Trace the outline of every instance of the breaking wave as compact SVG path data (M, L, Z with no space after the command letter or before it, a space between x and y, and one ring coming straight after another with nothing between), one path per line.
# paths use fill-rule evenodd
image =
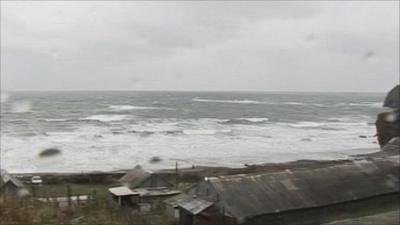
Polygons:
M305 105L305 103L295 102L285 102L282 104L291 105Z
M384 105L380 102L361 102L357 103L353 102L354 103L338 103L334 105L337 106L348 106L363 107L378 108L382 108L383 106Z
M231 119L220 122L222 124L261 124L266 122L270 119L266 118L239 118L235 119Z
M384 105L380 102L361 102L359 103L350 103L347 105L354 106L362 106L367 107L378 108L382 108L383 106Z
M192 101L199 102L203 102L220 103L225 103L242 104L267 104L266 102L262 102L253 100L230 100L212 99L194 98L193 97Z
M127 115L92 115L94 116L90 116L79 120L82 120L97 121L102 122L109 122L120 121L128 119L131 116Z
M158 107L136 106L132 105L109 105L109 108L114 111L125 111L136 110L140 110L157 109L162 109Z
M211 135L219 133L229 133L232 131L229 129L218 130L212 129L189 129L187 130L183 130L183 133L189 135Z
M41 119L41 121L50 122L66 122L70 120L68 119Z
M325 123L316 122L306 121L299 121L301 122L291 123L277 123L279 124L291 127L298 128L314 128L321 127L325 125Z

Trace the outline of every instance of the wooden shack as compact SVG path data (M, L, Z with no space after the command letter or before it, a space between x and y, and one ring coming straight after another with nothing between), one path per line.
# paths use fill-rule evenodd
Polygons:
M170 218L174 220L174 221L178 221L179 219L180 210L179 208L179 204L187 202L192 198L191 196L184 193L169 198L164 201L165 207L164 205L166 215Z
M281 172L245 175L237 175L208 178L189 193L191 197L178 204L180 211L179 225L237 224L260 225L271 224L278 225L289 224L293 225L300 224L316 224L327 221L340 210L349 210L353 207L366 207L370 205L383 204L388 201L393 201L399 197L399 155L384 158L356 160L352 162L323 168L307 169L292 171L288 170Z
M140 203L139 202L139 198L138 193L133 192L131 189L125 186L119 186L121 187L116 187L110 188L108 189L111 194L113 200L120 206L129 206Z
M159 175L153 171L145 170L139 166L138 166L128 172L122 177L119 179L119 183L132 189L135 188L161 187L170 188L174 188L174 185L169 182Z
M118 203L119 206L133 206L148 208L150 207L153 208L159 207L162 202L168 198L181 193L179 191L174 189L174 185L170 183L162 177L156 173L142 169L141 167L137 167L130 171L122 177L119 181L122 186L115 187L109 188L109 192L110 192L114 201Z

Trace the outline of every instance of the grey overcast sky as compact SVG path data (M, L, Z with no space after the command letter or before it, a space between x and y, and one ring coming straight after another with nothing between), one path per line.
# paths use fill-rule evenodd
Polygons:
M79 1L69 2L31 1L1 1L1 86L3 90L133 90L268 91L345 91L386 92L399 82L399 1L359 1L351 2L315 1L303 2L293 1L279 2L275 1L255 2L207 2L167 1L153 2L131 1L116 2L112 1Z

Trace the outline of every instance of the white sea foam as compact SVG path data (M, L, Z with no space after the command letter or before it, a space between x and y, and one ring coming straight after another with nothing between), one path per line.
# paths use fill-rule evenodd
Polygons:
M232 119L220 121L218 121L218 123L225 124L231 124L235 125L236 124L240 124L244 125L246 124L250 125L261 124L269 120L268 118L235 118L237 119Z
M200 103L191 105L192 97L184 99L181 103L160 99L166 103L148 106L161 107L182 108L175 115L161 110L153 110L150 116L129 115L143 103L134 99L122 104L118 103L119 98L114 100L102 99L99 103L88 102L88 107L82 107L76 102L69 102L71 109L63 102L51 104L50 108L42 107L41 103L34 99L30 101L41 107L35 107L35 114L13 114L7 112L2 120L6 122L1 131L2 166L12 172L76 172L98 170L106 171L131 168L137 164L152 169L175 167L175 162L179 161L179 166L203 165L226 166L242 166L246 163L251 164L258 163L288 161L302 159L334 159L345 158L355 152L351 149L360 149L357 154L378 150L379 146L373 136L376 131L373 124L376 116L375 109L370 106L375 100L374 98L358 101L367 107L348 106L350 102L345 102L344 106L356 108L357 112L337 109L317 111L315 118L304 119L303 114L296 114L294 110L286 114L278 106L259 111L259 104L274 104L281 105L285 102L302 103L302 98L286 98L280 102L261 102L250 100L258 98L246 95L235 97L223 101L223 97L206 95L211 97L195 98L207 102L223 102L237 104L250 104L244 109L240 107L223 110L215 110ZM51 147L57 147L63 151L54 161L44 161L37 156L39 151ZM152 156L163 158L162 162L155 164L147 163ZM321 100L327 107L335 107L335 101L331 104ZM276 119L291 121L286 123L276 123ZM37 120L48 121L37 126ZM304 107L305 111L314 112L308 107ZM357 98L351 98L351 102L357 103ZM359 138L360 134L372 138ZM6 102L7 107L15 102ZM75 116L80 116L80 120L76 121ZM106 123L96 123L91 121L101 121ZM108 115L105 110L113 111ZM249 113L253 105L255 110ZM67 117L69 123L63 123ZM317 105L307 102L306 105ZM295 103L292 108L298 108ZM34 135L25 135L29 132Z
M333 106L353 106L364 107L379 108L383 108L383 106L382 102L355 102L351 103L338 103Z
M265 122L269 120L269 118L238 118L241 120L245 120L256 123L257 122Z
M305 105L309 105L319 107L326 107L326 105L317 103L312 103L292 102L280 102L266 101L246 100L241 100L235 99L231 100L215 99L195 98L193 98L192 101L199 102L218 103L223 103L242 104L251 104L270 105L281 105L279 104L288 105L300 105L298 106Z
M93 121L108 122L120 121L128 119L132 115L95 115L80 119L83 120L89 120Z
M3 134L1 144L3 165L12 172L57 171L75 171L105 170L128 169L139 163L149 169L155 166L147 163L152 156L158 156L164 160L159 164L160 168L173 167L177 158L181 165L219 165L240 166L246 163L287 161L305 158L317 159L338 158L351 154L350 148L369 148L377 146L371 139L362 139L357 137L361 135L373 135L375 129L360 122L324 122L328 126L339 126L346 129L336 130L330 130L310 129L305 132L305 127L298 126L318 127L320 123L304 121L294 126L283 126L277 123L255 126L244 126L228 129L226 125L222 125L215 120L206 118L198 120L162 120L151 122L145 122L124 127L116 127L122 131L120 135L113 135L111 127L84 124L78 129L72 132L48 132L49 135L42 135L30 137L16 137L9 134ZM57 163L45 163L37 158L37 152L50 146L56 146L62 149L63 153ZM148 132L155 131L154 135L133 134L128 132L131 128ZM298 141L303 138L313 141ZM98 116L92 119L99 120Z
M225 103L242 104L267 104L266 102L262 102L253 100L236 100L238 99L233 100L229 100L213 99L194 98L193 98L192 101L199 102L203 102L220 103Z
M358 103L350 103L347 105L354 106L362 106L376 108L382 108L383 106L384 105L380 102L362 102Z
M297 128L314 128L321 127L325 125L325 123L316 122L306 121L299 121L301 122L289 123L279 123L277 124L282 125Z
M210 129L196 129L198 130L193 129L189 129L187 130L183 130L183 133L189 135L211 135L219 133L228 133L232 131L229 129L218 130Z
M0 94L0 102L3 103L7 102L9 100L10 96L7 92L5 92L1 91Z
M30 112L32 107L32 103L29 101L22 101L18 102L14 102L11 107L11 111L14 113L23 113Z
M126 111L137 110L141 110L158 109L162 109L159 107L154 107L142 106L126 105L111 105L108 107L112 110L117 111Z
M282 104L293 105L305 105L305 103L295 102L285 102Z
M42 119L43 121L48 122L64 122L68 121L68 119L64 119L60 118L61 119Z

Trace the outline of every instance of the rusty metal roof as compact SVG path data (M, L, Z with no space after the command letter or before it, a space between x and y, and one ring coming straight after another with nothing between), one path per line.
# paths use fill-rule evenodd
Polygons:
M388 159L364 160L358 160L353 162L330 167L307 170L287 171L276 173L269 173L250 175L235 175L208 179L209 184L207 188L212 188L217 192L218 199L213 199L220 205L230 214L240 220L253 217L259 215L268 214L297 209L323 206L338 203L355 200L388 193L399 192L399 158L392 157ZM203 207L196 208L196 203L194 202L192 207L186 206L197 213ZM202 198L210 200L203 196Z
M184 201L178 204L178 206L184 209L194 215L196 215L213 205L215 203L201 199L195 198L193 198L188 201Z
M125 186L122 186L118 187L110 188L108 189L113 195L118 196L125 196L134 195L138 195L138 193L132 191L132 190Z

